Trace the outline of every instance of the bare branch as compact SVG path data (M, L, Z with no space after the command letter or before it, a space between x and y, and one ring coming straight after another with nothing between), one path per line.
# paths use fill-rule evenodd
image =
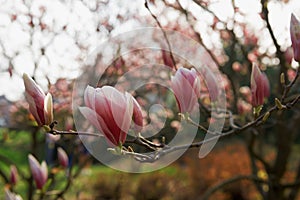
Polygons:
M148 1L146 0L145 0L145 4L144 4L146 8L154 19L159 27L163 33L165 39L167 43L169 52L171 57L171 59L175 68L176 69L177 69L176 64L172 51L170 43L167 36L166 32L163 28L161 24L158 19L150 9L148 5Z

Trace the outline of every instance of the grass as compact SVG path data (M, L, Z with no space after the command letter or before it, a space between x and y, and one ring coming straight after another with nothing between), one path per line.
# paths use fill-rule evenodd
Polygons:
M154 177L154 182L164 177L175 177L179 175L178 169L174 166L167 167L155 173L137 174L133 174L120 172L100 164L94 164L85 167L82 171L78 178L74 179L71 187L66 194L66 199L94 199L95 196L108 195L118 188L123 188L121 192L129 198L127 199L133 199L133 196L136 195L140 182L148 180ZM14 132L16 131L9 132L5 129L0 129L0 168L9 178L10 164L15 163L18 167L19 170L27 176L29 175L28 161L27 157L30 151L31 133L23 131L21 132ZM25 181L18 181L18 183L13 189L25 199L26 199L26 195L27 187ZM65 173L62 171L58 173L56 180L56 188L63 188L66 183ZM0 179L0 189L5 187L4 181ZM44 140L43 135L39 134L38 140ZM4 199L4 193L0 193L0 199ZM130 186L130 190L126 189L126 185ZM107 190L107 194L102 193ZM43 151L41 144L40 150Z
M201 160L197 159L198 149L190 150L175 163L158 171L141 174L133 174L120 172L95 162L84 167L81 173L77 178L73 180L72 185L66 194L65 199L91 200L96 199L123 199L127 200L142 199L161 199L165 200L172 199L194 199L200 196L210 187L223 180L239 174L250 174L249 162L245 148L241 142L231 140L227 142L218 143L217 148L212 151L207 157ZM29 175L27 157L30 147L31 134L26 132L18 132L5 133L6 130L0 129L0 156L6 156L10 160L15 162L22 172ZM216 193L212 198L222 200L230 199L230 195L233 193L241 194L246 199L260 199L259 195L251 182L242 182L231 185ZM59 171L56 179L57 183L56 188L63 188L66 183L66 179L64 171ZM24 182L20 181L14 190L26 199L26 186ZM0 157L0 168L4 173L9 174L9 166ZM295 145L294 149L296 153L290 157L299 159L300 147ZM5 187L4 183L0 178L0 188ZM4 194L0 192L0 199L4 199ZM39 140L43 140L43 135L39 134ZM40 149L43 150L42 144ZM249 194L253 195L249 198Z

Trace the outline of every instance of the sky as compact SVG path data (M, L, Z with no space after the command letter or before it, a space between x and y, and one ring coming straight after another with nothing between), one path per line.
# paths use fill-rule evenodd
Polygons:
M108 5L100 9L100 12L94 13L89 10L82 2L86 2L93 9L93 1L63 0L33 0L30 7L23 4L18 0L0 0L0 40L2 44L0 48L0 95L5 95L10 100L17 100L23 97L24 88L21 76L25 72L31 75L34 73L34 63L38 63L38 68L35 72L35 76L39 84L46 90L47 84L46 76L53 84L58 77L76 78L82 65L89 53L105 40L107 39L109 34L100 28L100 32L95 33L95 28L100 20L107 21L111 24L115 24L115 28L111 34L114 35L141 27L146 27L150 24L145 24L131 20L127 23L120 24L116 19L120 16L132 16L134 15L144 17L150 15L144 7L144 0L138 0L137 1L127 0L119 1L115 0L109 1ZM277 3L269 3L271 24L274 28L274 32L278 39L279 44L285 48L291 45L288 31L289 25L290 15L292 11L300 20L300 4L299 0L292 0L283 6ZM261 8L258 0L236 0L236 5L246 16L236 16L238 19L245 20L252 26L254 30L258 30L265 25L261 23L257 14ZM231 0L213 0L214 4L211 7L217 14L220 19L225 20L232 18L233 12L231 6ZM42 18L41 22L52 29L52 31L47 31L35 30L34 34L30 37L30 28L28 24L29 20L26 14L30 11L35 19ZM188 0L181 0L183 6L187 8L193 12L197 18L202 19L212 20L208 15L197 9L192 1ZM6 56L13 57L14 72L12 77L6 72L9 65ZM202 31L206 28L200 19L196 27ZM269 40L260 40L262 46L268 46L273 42ZM41 55L40 48L45 46L47 57ZM12 24L11 15L18 15L17 20ZM64 26L68 25L67 29L64 33L60 33ZM204 35L204 39L208 46L212 45ZM45 7L47 11L44 15L41 7ZM37 19L32 23L40 23ZM172 19L172 12L168 15ZM80 45L84 51L77 47ZM3 48L5 48L5 56L3 53Z

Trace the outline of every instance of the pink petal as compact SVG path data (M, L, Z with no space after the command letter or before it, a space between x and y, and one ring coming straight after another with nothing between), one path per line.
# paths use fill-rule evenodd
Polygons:
M133 98L133 114L134 128L136 132L140 132L142 130L143 126L143 119L142 110L139 104L136 100L137 99Z
M60 147L58 147L57 152L58 152L58 156L59 164L63 167L65 168L68 167L69 159L67 153Z

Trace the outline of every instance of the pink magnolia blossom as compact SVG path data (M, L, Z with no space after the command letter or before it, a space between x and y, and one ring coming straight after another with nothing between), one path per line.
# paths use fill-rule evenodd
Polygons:
M298 62L300 62L300 22L292 13L290 23L290 32L292 44L293 49L294 53L294 59Z
M132 120L140 127L143 121L141 112L140 108L138 104L128 92L123 93L114 88L110 86L105 86L101 88L93 88L89 86L85 89L84 99L86 107L81 107L80 110L84 117L102 133L103 133L109 145L114 146L118 146L124 143L126 139L127 134L131 124Z
M48 176L48 171L46 162L44 161L40 164L36 159L35 157L30 154L28 157L30 168L32 175L38 189L42 189L46 182L47 182Z
M60 165L65 168L68 167L69 159L67 153L60 147L59 146L57 150L58 156L58 160Z
M270 94L270 88L268 79L266 75L260 71L259 66L258 68L257 64L253 63L251 77L251 86L252 102L251 102L253 107L257 107L258 106L263 105L265 98L267 98Z
M11 165L10 170L10 182L12 185L16 185L16 184L18 180L18 173L17 169L15 165Z
M29 104L29 109L31 113L34 117L37 122L39 126L45 125L49 125L53 120L53 108L52 97L50 93L49 92L46 96L45 94L40 87L41 86L38 86L34 80L25 73L23 75L23 79L25 87L25 93L26 99Z
M200 80L195 69L189 69L181 67L177 71L174 76L171 77L171 87L174 92L176 100L178 104L180 112L182 113L191 112L196 104L198 103L198 99L200 96Z

